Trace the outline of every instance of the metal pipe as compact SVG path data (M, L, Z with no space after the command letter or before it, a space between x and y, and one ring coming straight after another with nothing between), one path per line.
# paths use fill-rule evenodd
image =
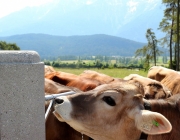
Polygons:
M51 108L53 104L55 98L61 96L65 96L73 94L75 94L75 92L73 91L68 91L70 92L66 92L57 94L46 95L45 97L45 101L47 101L51 100L49 104L47 111L46 109L45 117L45 121L46 121L48 117L51 110Z
M56 98L57 97L61 96L65 96L73 94L75 94L75 92L73 91L68 91L70 92L66 92L57 94L46 95L45 97L45 101L48 101Z
M52 100L51 100L47 110L46 109L45 117L45 121L46 121L49 115L49 113L53 104L54 99Z

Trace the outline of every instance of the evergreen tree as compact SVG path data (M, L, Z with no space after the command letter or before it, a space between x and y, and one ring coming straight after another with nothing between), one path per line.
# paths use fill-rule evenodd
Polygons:
M166 33L167 33L163 39L161 40L163 44L167 44L169 46L170 54L170 68L173 68L174 62L175 62L177 66L176 69L177 71L179 68L179 48L179 14L179 0L162 0L162 2L165 6L166 4L166 9L164 11L164 17L159 26L162 31ZM173 49L173 45L172 47L173 43L174 44L174 48ZM173 57L173 53L174 51L174 55ZM174 60L172 60L173 58L174 56ZM170 43L167 43L168 42Z

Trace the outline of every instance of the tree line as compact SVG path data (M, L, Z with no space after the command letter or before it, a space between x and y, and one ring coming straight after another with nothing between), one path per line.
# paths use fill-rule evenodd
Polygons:
M0 50L20 50L20 46L19 48L15 43L8 43L4 41L0 41Z
M44 64L59 68L88 68L86 69L93 68L103 69L107 68L111 69L112 68L120 68L135 69L135 68L147 70L144 67L145 59L141 57L133 58L135 57L125 57L115 56L117 57L111 56L93 56L93 58L89 56L87 57L83 56L83 57L78 56L74 56L75 59L70 61L66 61L62 60L59 58L55 60L52 61L48 60L44 60ZM159 63L161 63L161 65L167 65L168 61L168 57L166 56L162 56L160 60L159 59ZM85 58L90 58L90 60L84 59ZM68 59L67 55L66 58L67 59ZM69 59L73 57L71 55L71 57Z

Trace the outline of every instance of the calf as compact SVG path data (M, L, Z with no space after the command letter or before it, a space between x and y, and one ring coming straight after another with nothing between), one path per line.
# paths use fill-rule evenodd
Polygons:
M155 80L153 80L149 78L141 76L137 74L130 74L130 75L124 78L124 80L129 80L130 83L134 83L138 82L143 86L144 90L144 97L147 99L162 99L167 98L171 96L171 93L169 89L164 86L164 85L159 82Z
M58 121L56 117L53 114L54 108L52 108L46 121L46 140L62 140L60 139L67 140L81 140L82 138L82 134L78 132L68 125L67 123ZM48 79L45 78L45 91L46 95L50 94L54 94L66 92L71 91L76 91L77 89L65 86ZM45 109L46 111L49 105L49 102L46 101L45 104ZM85 140L90 140L90 138L85 135L83 136Z
M140 94L137 86L125 82L122 84L116 84L118 83L110 84L106 84L99 86L93 90L85 92L80 92L76 94L57 98L55 100L55 109L54 114L58 119L59 121L66 122L72 127L76 130L91 137L96 140L139 140L141 133L141 131L145 133L154 135L155 134L169 133L171 131L172 127L169 121L162 115L156 112L149 111L144 109L143 104L143 99L141 94Z
M179 72L173 70L160 66L154 66L150 68L148 72L147 77L152 78L150 79L154 79L160 82L169 89L170 89L173 95L176 94L180 93L180 86L179 82L180 80L180 76Z

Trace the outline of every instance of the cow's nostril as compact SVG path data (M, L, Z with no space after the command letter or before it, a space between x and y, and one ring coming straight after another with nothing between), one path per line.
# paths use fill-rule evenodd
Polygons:
M56 104L60 104L64 102L64 100L62 99L56 98L55 101Z
M150 95L149 94L145 94L145 99L149 99L150 97Z

